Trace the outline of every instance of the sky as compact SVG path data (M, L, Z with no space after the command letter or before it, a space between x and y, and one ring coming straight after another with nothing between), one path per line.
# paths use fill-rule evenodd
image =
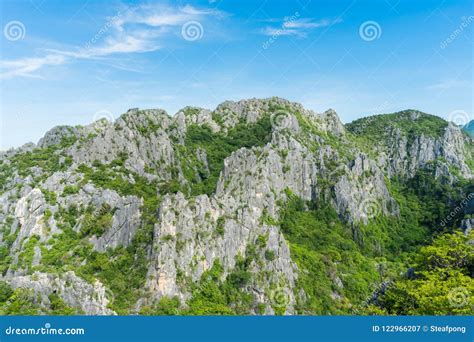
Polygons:
M474 13L471 0L294 0L278 1L242 0L175 1L1 0L0 8L0 150L36 141L49 129L57 125L85 125L103 117L114 120L130 108L163 108L171 115L188 105L213 109L222 101L277 96L300 103L319 113L333 107L345 123L364 116L408 109L417 109L462 124L473 119L473 88L472 81Z

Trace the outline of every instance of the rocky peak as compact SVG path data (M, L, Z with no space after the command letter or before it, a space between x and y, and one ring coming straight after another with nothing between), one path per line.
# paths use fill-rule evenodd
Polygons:
M323 125L324 130L331 132L335 135L338 136L344 135L345 131L345 128L335 110L331 109L330 109L318 115L320 118Z
M53 145L58 145L65 139L72 138L77 136L77 128L70 126L61 125L63 126L57 126L48 131L44 136L44 137L39 140L38 146L44 148Z
M420 170L434 167L434 181L449 174L452 183L472 178L472 141L455 126L441 119L413 110L361 119L344 127L332 108L320 114L281 98L226 101L213 110L187 106L171 117L161 109L130 109L114 122L99 120L87 126L58 126L47 132L37 146L30 145L2 155L0 170L0 274L11 286L31 288L43 299L41 305L48 307L47 297L56 290L66 303L89 314L112 313L111 309L134 313L160 302L163 297L178 297L183 310L193 310L193 301L204 300L197 294L208 289L200 283L212 278L214 292L223 291L218 298L237 297L237 302L216 305L232 312L275 314L314 313L320 298L343 311L346 303L362 299L350 292L352 288L361 288L374 281L365 276L377 262L372 256L381 256L394 245L397 253L418 233L423 239L431 227L420 226L415 215L407 215L406 201L398 201L403 192L393 190L399 180L411 179ZM364 264L363 273L353 273L359 262ZM118 294L114 301L109 301L106 290ZM418 229L416 234L406 233L405 226ZM464 220L463 227L467 230L473 222ZM283 304L275 301L275 293L283 299ZM311 307L304 307L307 300L313 300Z
M465 179L472 177L472 170L468 165L472 159L472 142L461 132L460 128L438 117L413 110L406 110L397 113L372 116L354 121L346 126L349 131L372 142L377 147L376 152L382 160L389 175L399 175L405 177L413 177L420 168L424 168L435 163L434 174L451 179L457 179L449 172L445 172L451 167L455 167Z

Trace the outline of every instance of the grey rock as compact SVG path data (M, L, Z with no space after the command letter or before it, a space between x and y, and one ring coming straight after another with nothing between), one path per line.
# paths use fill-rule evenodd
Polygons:
M14 289L19 288L31 289L38 297L38 304L49 305L49 296L54 293L59 295L64 301L68 305L80 310L87 315L112 315L116 313L106 307L111 299L107 297L108 291L98 280L92 285L79 278L74 272L70 271L58 276L46 273L36 272L30 276L16 276L2 279L8 282Z

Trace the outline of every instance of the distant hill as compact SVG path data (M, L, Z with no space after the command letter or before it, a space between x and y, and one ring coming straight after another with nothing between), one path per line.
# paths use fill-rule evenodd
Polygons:
M467 132L470 136L474 138L474 120L472 120L462 128L465 132Z

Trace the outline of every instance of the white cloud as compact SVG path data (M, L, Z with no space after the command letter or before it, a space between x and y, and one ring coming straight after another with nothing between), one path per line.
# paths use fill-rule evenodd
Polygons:
M302 29L309 29L314 28L327 27L337 23L339 23L343 20L339 19L331 20L327 19L323 19L315 22L308 18L301 18L303 19L299 19L292 21L286 21L283 23L283 27L287 28Z
M268 26L262 29L261 33L268 36L273 36L286 35L288 36L293 35L303 37L307 36L309 30L325 27L328 27L338 23L342 22L342 19L337 19L331 20L327 19L323 19L316 21L310 18L304 18L298 19L292 18L286 19L286 17L280 27L276 27Z
M295 29L277 28L271 27L267 27L263 29L262 29L261 33L268 36L280 36L284 35L288 36L293 35L303 35L303 33Z
M0 61L1 78L8 78L20 76L27 77L40 77L33 73L45 66L61 65L66 61L66 57L61 55L55 54L50 54L42 57L25 58L11 61Z
M172 29L179 29L185 23L192 20L201 22L213 18L222 18L226 16L224 12L212 9L202 9L187 5L183 7L175 7L160 5L145 5L130 8L119 12L114 16L109 18L102 28L82 47L66 50L44 49L48 54L42 57L26 58L9 61L0 61L0 78L10 78L19 76L40 77L34 73L44 67L63 64L77 59L98 59L118 54L141 53L156 51L161 48L163 43L159 38L165 38L173 33Z

